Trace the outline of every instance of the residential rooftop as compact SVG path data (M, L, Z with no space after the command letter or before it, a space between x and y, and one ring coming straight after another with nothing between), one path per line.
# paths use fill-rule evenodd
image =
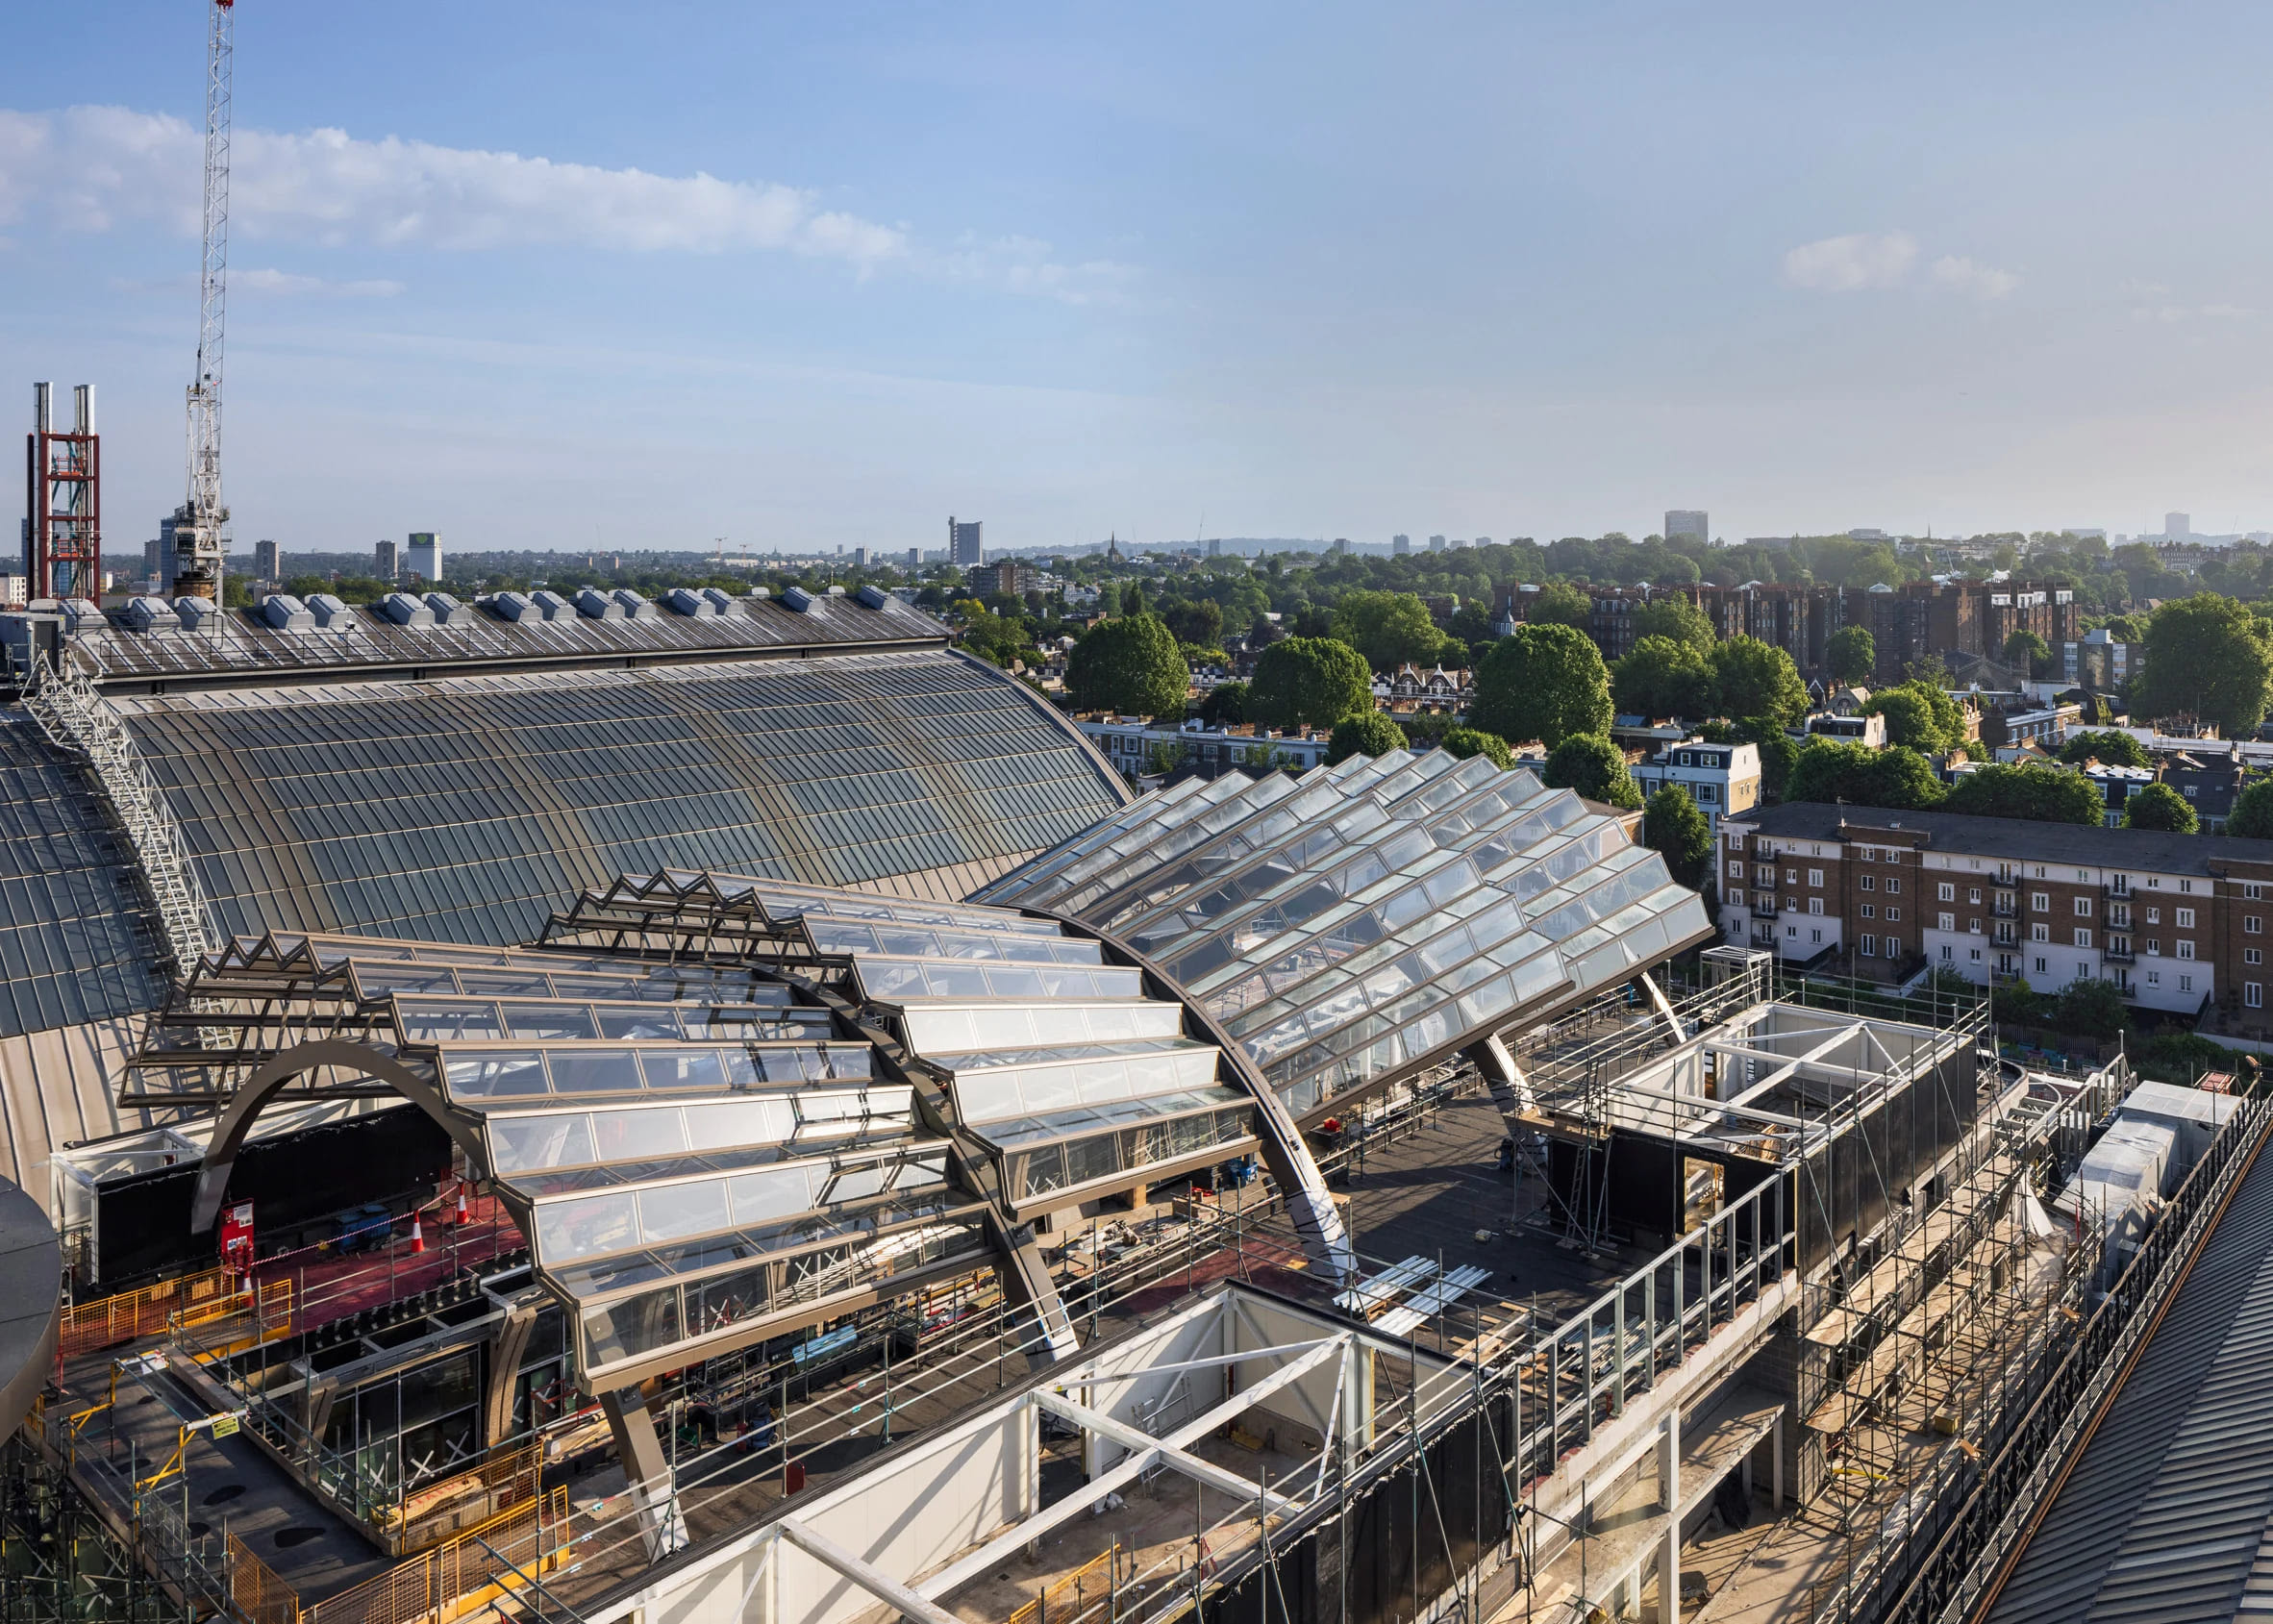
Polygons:
M1732 826L1772 838L1802 840L1867 839L1880 831L1923 837L1923 844L1936 849L2032 862L2055 861L2091 866L2197 875L2218 874L2234 863L2273 864L2273 840L2212 835L2194 835L1828 803L1791 802L1727 820Z

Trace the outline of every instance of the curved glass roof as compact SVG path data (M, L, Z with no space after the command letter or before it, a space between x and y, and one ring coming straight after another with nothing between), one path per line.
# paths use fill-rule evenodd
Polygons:
M1404 1072L1513 1021L1586 996L1711 933L1698 895L1673 882L1658 855L1635 845L1620 819L1590 810L1573 791L1544 789L1530 772L1501 770L1486 760L1397 751L1293 778L1236 776L1139 801L974 893L974 901L1056 912L1112 936L1151 962L1239 1042L1292 1111L1307 1112L1348 1089Z
M112 698L183 831L216 924L227 935L313 931L504 945L538 936L551 911L619 874L671 863L838 887L887 886L950 900L1030 853L1074 836L1126 798L1117 775L1038 699L1001 671L940 650L794 660L205 691Z

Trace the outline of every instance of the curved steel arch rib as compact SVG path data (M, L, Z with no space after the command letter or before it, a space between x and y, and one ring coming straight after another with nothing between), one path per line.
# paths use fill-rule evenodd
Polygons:
M438 1090L394 1056L349 1039L325 1037L298 1044L270 1056L236 1092L217 1121L201 1163L190 1217L191 1234L211 1230L217 1219L236 1157L252 1123L283 1088L300 1075L323 1065L344 1066L388 1086L428 1113L465 1151L469 1166L485 1179L489 1176L486 1150L478 1134L452 1112Z

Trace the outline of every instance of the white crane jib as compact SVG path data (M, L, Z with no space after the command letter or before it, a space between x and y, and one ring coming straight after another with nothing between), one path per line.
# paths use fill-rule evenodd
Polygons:
M187 391L187 499L173 516L172 575L176 593L220 599L229 512L222 499L220 456L233 39L233 0L209 0L200 334L196 372Z

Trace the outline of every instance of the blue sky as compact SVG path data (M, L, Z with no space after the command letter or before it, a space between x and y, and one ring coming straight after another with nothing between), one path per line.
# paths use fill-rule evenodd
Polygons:
M456 546L937 545L947 513L983 517L999 544L1218 536L1644 534L1667 506L1705 506L1720 536L1840 529L2152 528L2180 507L2205 531L2273 526L2264 93L2273 12L2236 6L933 6L317 5L240 0L225 469L237 538L331 549L433 527ZM26 419L32 379L99 386L112 552L138 544L182 491L181 390L192 366L203 12L174 1L49 11L40 46L0 62L0 398Z

